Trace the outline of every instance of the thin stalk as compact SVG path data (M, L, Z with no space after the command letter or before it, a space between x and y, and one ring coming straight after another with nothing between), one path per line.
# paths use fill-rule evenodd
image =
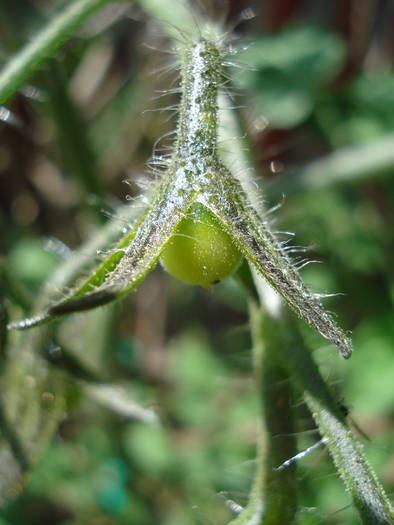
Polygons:
M328 409L322 401L305 390L305 400L319 428L320 433L326 438L328 449L338 471L348 491L352 497L354 505L357 509L364 525L389 525L394 523L394 509L375 473L363 453L361 444L355 437L342 418Z
M260 330L257 329L255 319L259 317L259 310L257 306L252 304L250 308L253 339L255 355L255 368L257 381L261 398L265 431L265 445L262 445L258 455L258 461L263 463L263 467L258 474L262 475L260 499L264 498L264 509L261 521L261 525L275 525L279 523L283 525L290 525L294 520L297 508L296 479L296 467L295 463L287 469L275 470L279 465L297 453L293 417L291 397L291 385L288 371L277 358L277 350L274 339L264 339Z
M202 42L190 47L186 47L183 56L182 79L182 98L177 137L177 155L187 158L197 154L202 158L205 156L214 157L216 153L217 115L217 103L218 85L221 79L221 57L216 47L206 42Z
M247 507L230 525L289 525L294 522L297 509L296 474L296 467L295 463L286 469L278 470L276 468L297 453L291 398L291 385L288 371L277 358L276 338L263 338L260 324L261 318L261 312L255 298L254 291L250 293L250 282L245 269L239 271L239 278L249 292L250 298L250 313L253 344L253 355L256 386L261 405L261 416L257 449L257 465L254 482Z

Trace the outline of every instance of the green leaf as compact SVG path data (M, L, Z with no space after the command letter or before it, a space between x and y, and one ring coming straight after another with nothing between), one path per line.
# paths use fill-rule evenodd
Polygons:
M254 69L242 75L236 76L235 81L240 87L250 89L253 95L253 99L258 113L266 118L272 126L280 128L290 128L299 124L308 117L314 106L314 90L318 87L326 84L338 74L344 62L345 56L345 49L341 40L336 36L316 27L307 26L285 29L281 33L261 38L251 44L248 49L240 53L239 61Z
M259 116L263 116L272 127L285 129L294 127L303 122L312 112L314 105L313 98L310 93L291 79L284 73L274 68L266 68L254 79L254 83L252 89L254 93L251 101L254 112Z
M343 64L345 56L345 48L341 39L336 35L328 32L321 28L309 25L284 29L279 33L258 39L240 54L240 60L250 66L260 69L271 67L276 69L297 80L299 85L321 85L334 77L338 72Z

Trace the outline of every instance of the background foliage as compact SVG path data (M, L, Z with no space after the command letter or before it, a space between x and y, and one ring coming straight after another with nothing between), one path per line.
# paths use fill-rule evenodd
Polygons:
M262 187L267 187L266 200L276 205L282 192L286 194L281 210L273 216L280 230L296 232L295 245L312 246L308 257L323 262L301 270L304 278L316 291L343 292L326 303L353 333L355 351L349 363L343 361L306 328L301 326L325 377L350 409L351 416L369 437L364 450L390 494L394 484L393 296L393 158L382 169L377 155L375 168L365 173L362 163L348 180L340 180L334 165L322 181L308 187L296 184L315 159L333 159L336 151L356 144L362 150L386 140L394 152L394 81L390 35L394 11L391 2L337 3L263 2L256 18L249 20L250 8L239 21L240 2L229 2L228 17L242 41L251 43L239 58L250 67L234 76L235 87L242 91L240 116L247 131ZM258 405L253 383L247 308L242 291L232 279L206 291L177 283L158 268L131 298L122 303L64 321L57 343L97 377L123 384L133 400L158 412L162 424L154 424L115 413L92 399L83 383L66 379L64 418L54 439L37 466L24 493L2 510L0 524L150 524L227 523L233 515L228 500L244 506L253 476ZM174 128L174 120L160 110L176 102L176 96L156 97L175 81L173 74L159 71L168 62L165 32L137 7L121 2L93 17L8 105L0 127L0 292L12 317L29 310L33 298L65 257L105 223L115 208L138 193L138 184L157 138ZM359 521L324 448L299 463L301 510L297 518L301 524L355 524ZM0 56L4 61L25 43L63 2L20 0L0 3ZM298 415L299 449L317 442L314 424L301 398L293 400ZM18 379L28 398L31 378L25 375ZM357 155L350 150L348 162L357 165Z

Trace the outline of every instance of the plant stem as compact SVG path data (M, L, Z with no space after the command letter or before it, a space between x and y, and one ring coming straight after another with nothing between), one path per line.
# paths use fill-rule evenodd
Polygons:
M277 358L277 351L275 338L263 338L259 325L260 313L258 306L252 303L250 307L251 313L251 320L255 358L255 365L256 377L262 404L265 432L266 436L258 454L258 462L263 464L258 473L263 477L263 481L259 484L262 491L259 496L260 500L264 497L264 510L261 523L265 525L274 525L279 523L285 525L293 523L297 508L296 483L296 469L295 464L286 469L279 471L275 470L279 465L296 454L296 443L295 439L291 398L291 386L288 371Z
M205 41L201 41L192 46L187 46L183 52L182 83L182 100L179 115L177 150L177 155L187 158L198 155L202 158L216 156L217 116L217 103L218 85L221 79L222 70L221 65L221 58L215 46Z
M112 0L77 0L67 7L50 21L33 40L29 43L7 63L0 73L0 104L3 104L14 95L48 58L53 55L87 19L90 15Z
M348 427L338 404L333 397L328 386L322 377L308 350L305 346L294 322L284 309L279 317L273 318L265 312L260 312L260 326L262 337L269 341L276 341L275 345L277 358L283 363L295 384L304 394L306 402L312 413L321 434L326 439L327 447L346 488L352 497L354 505L358 510L363 523L367 525L388 525L394 521L394 512L390 502L370 465L362 452L362 447Z
M255 379L262 411L257 450L257 466L254 483L247 507L236 519L232 521L230 525L289 525L294 522L297 506L296 481L296 470L295 463L286 469L277 470L278 466L296 454L296 445L291 398L291 386L288 371L277 358L278 349L276 347L277 342L275 338L262 337L261 322L261 311L252 295L250 301L250 314L253 344Z
M296 470L295 463L285 470L274 470L282 463L296 454L296 446L291 405L290 383L287 371L277 360L274 355L276 348L267 341L263 344L260 331L256 330L253 336L254 344L256 381L262 409L262 420L260 425L257 452L257 466L254 483L247 507L236 519L232 521L230 525L290 525L294 520L297 508L296 483ZM256 311L252 313L252 318L258 316L258 310L256 306L250 309Z
M350 493L364 525L391 525L394 521L394 510L375 473L362 452L362 445L355 438L351 431L343 420L327 408L321 400L305 391L305 400L319 428L320 432L327 440L327 446L339 473L347 489Z

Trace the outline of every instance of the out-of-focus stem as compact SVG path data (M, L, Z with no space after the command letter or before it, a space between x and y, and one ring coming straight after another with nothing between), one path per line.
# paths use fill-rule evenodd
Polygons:
M297 507L296 484L296 468L294 464L287 469L275 470L279 465L296 454L291 397L291 389L288 371L277 358L276 338L270 338L268 333L263 332L261 323L262 315L260 308L255 301L251 299L250 304L250 312L253 341L254 363L256 384L261 403L262 414L257 447L257 466L254 483L248 505L242 513L233 521L230 525L274 525L280 523L285 525L293 523Z
M294 463L290 468L279 471L274 469L296 454L296 441L294 435L294 429L291 396L291 386L288 371L277 358L276 338L270 338L267 330L262 330L261 321L261 312L258 306L252 303L250 309L253 338L256 378L262 405L265 439L264 436L259 453L259 460L263 465L259 473L263 478L261 485L264 497L264 509L261 523L265 525L274 525L278 523L285 525L293 523L297 507L296 484L296 467Z
M112 0L77 0L68 6L48 23L37 36L12 58L5 66L0 73L0 104L4 104L8 99L12 97L47 59L52 56L83 23L87 20L89 16L101 7L110 2Z
M263 312L259 315L263 339L275 341L276 356L287 370L293 382L304 394L306 402L318 426L320 433L325 439L329 452L344 483L346 488L352 497L354 505L358 510L363 523L367 525L388 525L394 522L394 512L391 504L373 470L362 452L362 447L348 427L344 417L328 386L325 382L298 332L297 325L284 308L276 319Z

